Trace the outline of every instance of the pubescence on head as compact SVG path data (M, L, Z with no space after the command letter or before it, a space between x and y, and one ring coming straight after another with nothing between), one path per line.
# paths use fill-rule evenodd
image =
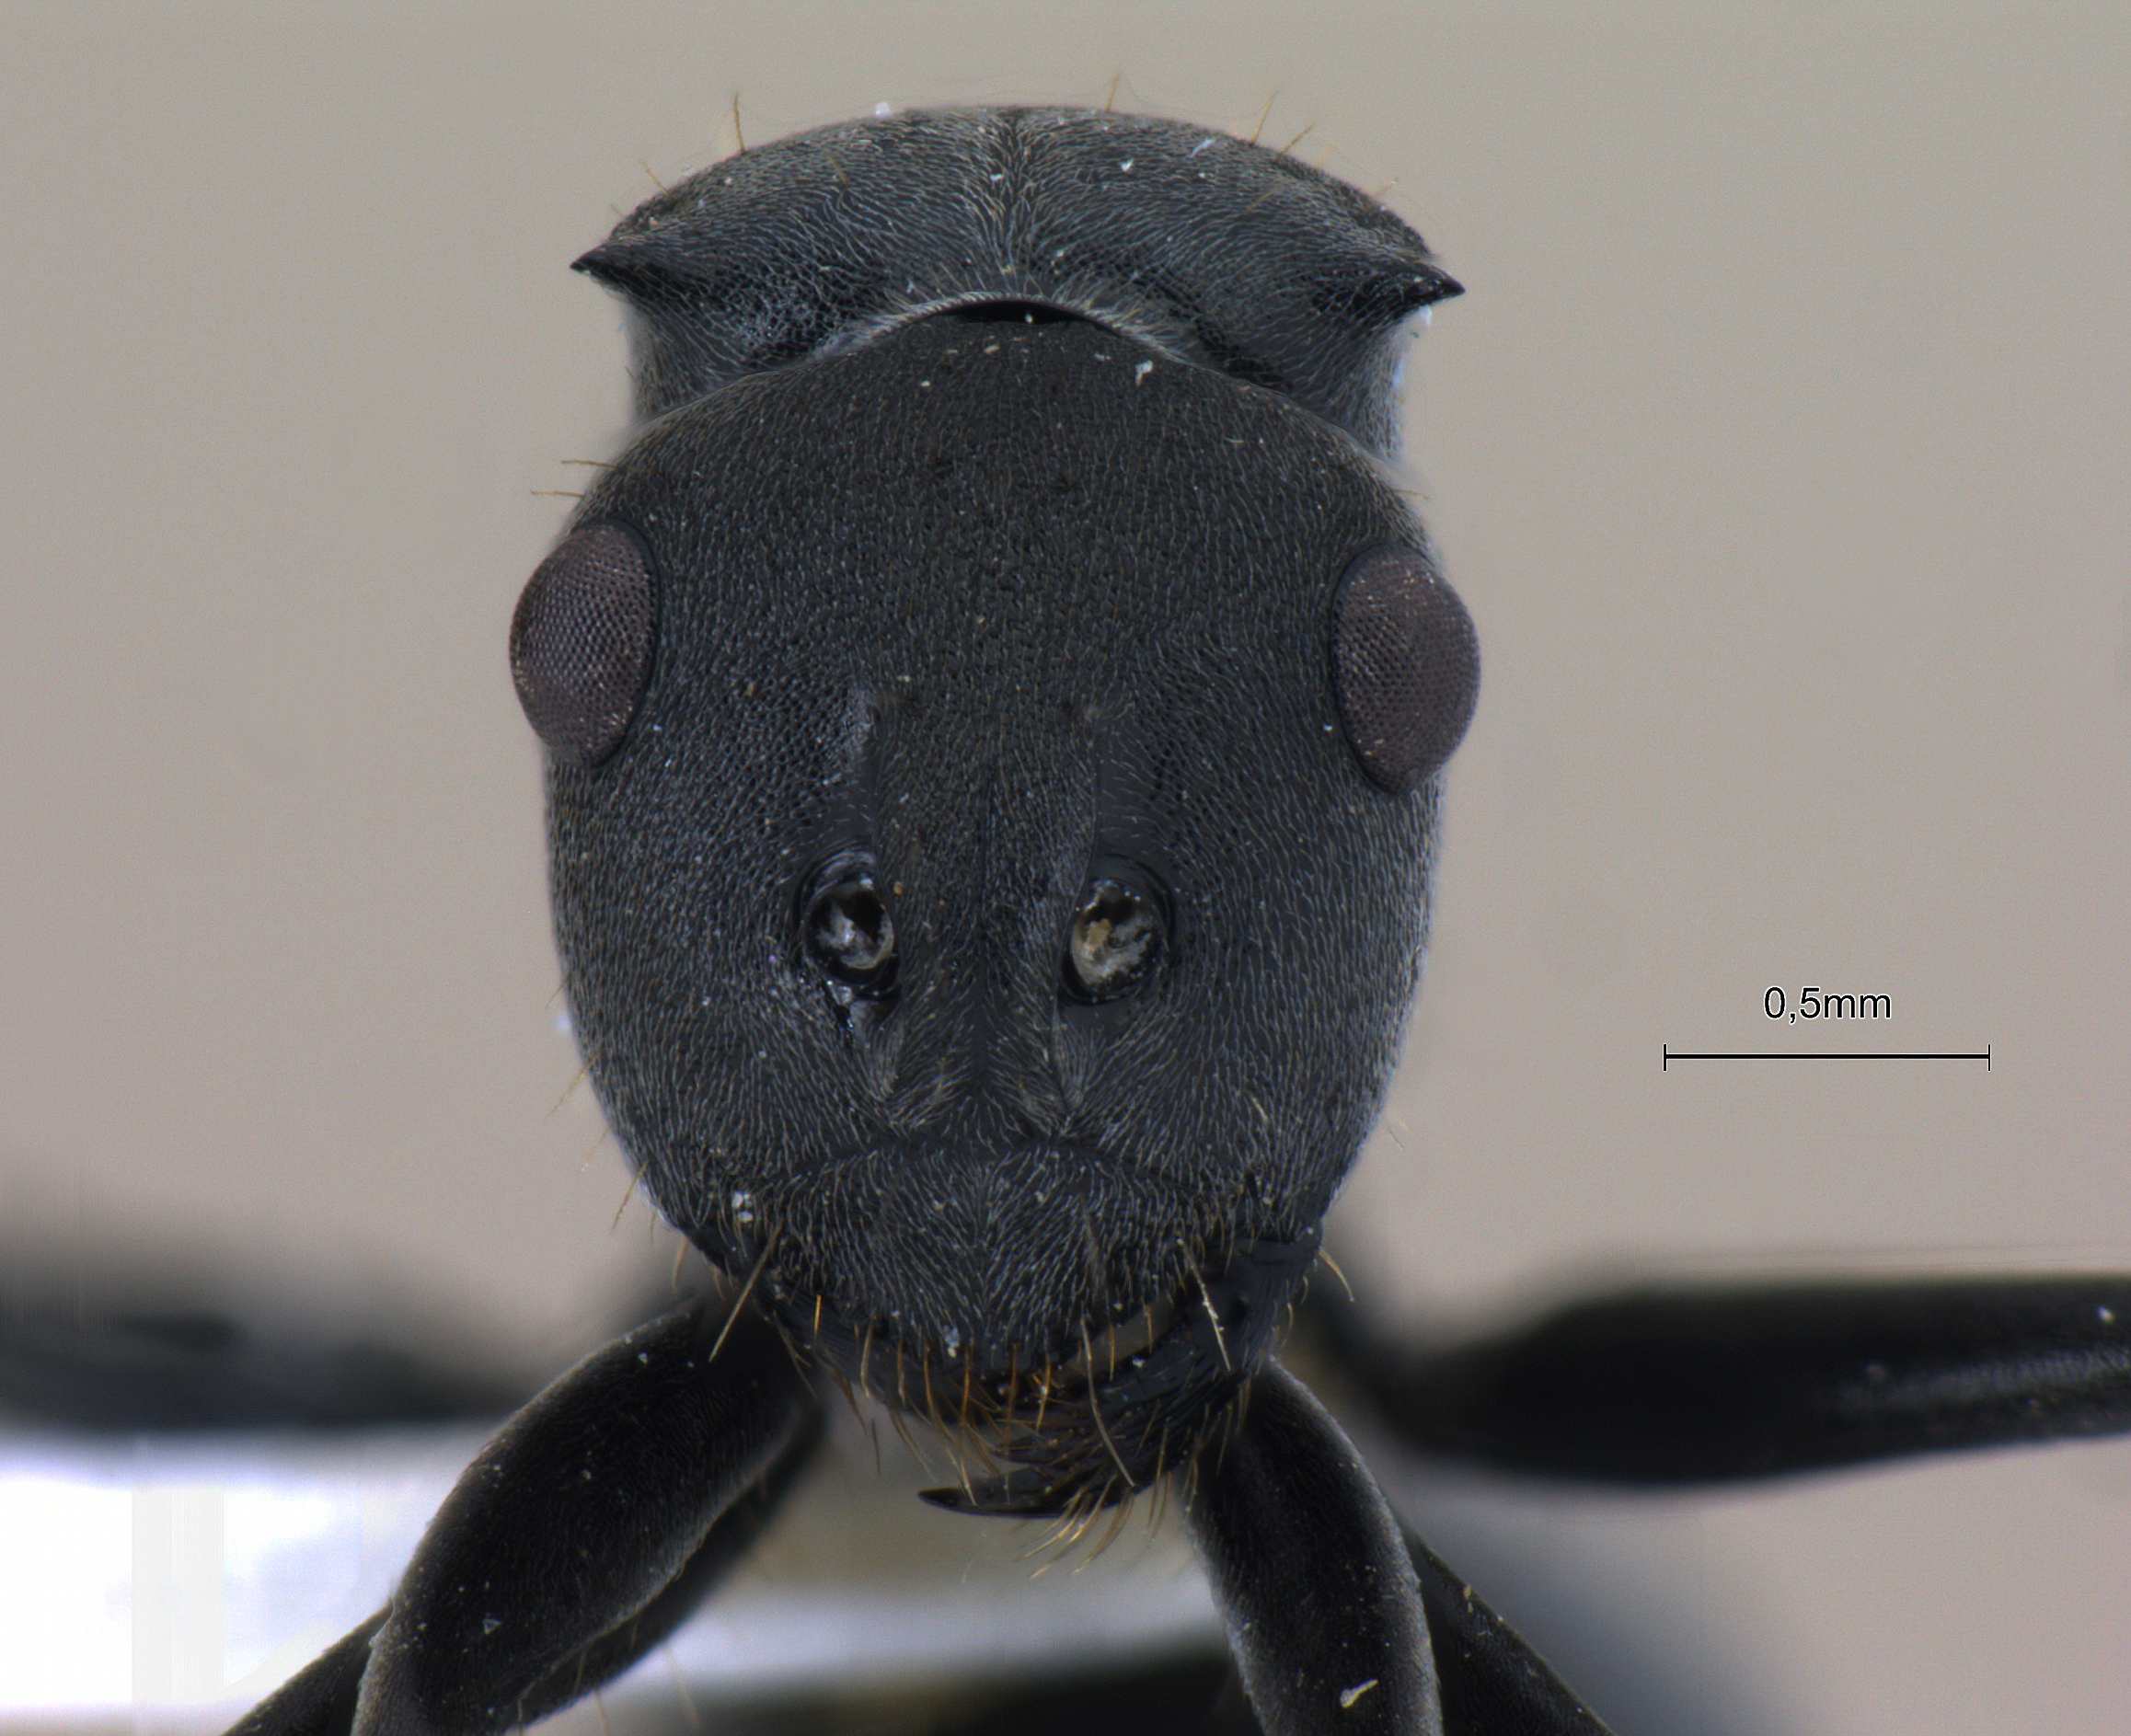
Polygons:
M1006 300L1036 304L1096 320L1173 360L1210 368L1284 394L1386 458L1398 451L1400 362L1416 314L1460 290L1413 229L1356 188L1279 152L1182 121L1091 109L1002 107L913 110L815 129L725 159L643 203L576 264L628 295L635 315L639 408L647 420L746 374L852 346L950 307Z
M1141 1445L1222 1404L1271 1345L1268 1327L1378 1109L1423 960L1442 765L1472 712L1475 640L1421 527L1346 427L1294 396L1040 303L993 303L890 326L784 365L720 375L662 411L592 491L513 621L512 661L529 717L547 747L552 887L569 1001L598 1098L661 1210L832 1369L904 1408L1003 1422L1001 1506L1035 1500L1011 1469L1036 1464L1054 1500L1062 1462L1132 1488L1135 1461L1106 1435L1111 1414L1144 1420ZM934 202L1008 197L950 151ZM947 266L913 255L909 281Z

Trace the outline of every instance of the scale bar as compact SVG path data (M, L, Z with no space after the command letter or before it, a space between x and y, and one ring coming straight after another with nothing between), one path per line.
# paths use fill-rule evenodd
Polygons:
M1979 1052L1676 1052L1664 1045L1661 1071L1668 1071L1670 1061L1838 1061L1860 1060L1883 1061L1981 1061L1991 1071L1992 1046Z

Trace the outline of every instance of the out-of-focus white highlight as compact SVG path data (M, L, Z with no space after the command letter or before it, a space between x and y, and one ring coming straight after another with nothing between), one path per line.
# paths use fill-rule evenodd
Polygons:
M0 1732L64 1730L71 1720L148 1709L177 1715L157 1724L166 1732L218 1730L384 1603L436 1508L484 1439L480 1428L335 1435L219 1435L108 1442L90 1437L19 1438L0 1446L0 1533L16 1570L0 1577ZM610 1703L639 1694L672 1698L674 1673L713 1702L721 1689L756 1694L836 1681L1015 1674L1071 1650L1114 1660L1214 1639L1218 1628L1204 1580L1189 1566L1174 1518L1152 1553L1138 1523L1095 1571L1075 1572L1084 1549L1031 1581L1028 1533L930 1513L904 1491L874 1481L869 1457L840 1467L841 1499L817 1486L782 1516L806 1534L770 1573L742 1574L655 1657L605 1691ZM913 1559L891 1538L942 1526L950 1548ZM853 1559L860 1531L871 1533L873 1560Z
M123 1701L132 1692L130 1584L109 1572L109 1563L127 1560L132 1547L132 1500L125 1488L98 1486L44 1468L17 1469L0 1481L0 1531L17 1570L0 1578L0 1630L9 1637L0 1654L0 1706L86 1706Z
M240 1707L262 1695L382 1602L435 1507L479 1442L479 1433L455 1431L447 1437L390 1433L372 1439L225 1436L112 1442L60 1436L11 1441L0 1452L0 1533L18 1570L0 1579L0 1722L20 1712Z

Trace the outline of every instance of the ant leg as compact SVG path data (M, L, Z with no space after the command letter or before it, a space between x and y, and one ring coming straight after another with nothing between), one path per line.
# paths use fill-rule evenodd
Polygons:
M1446 1736L1607 1736L1607 1729L1514 1630L1410 1530L1405 1535L1418 1574L1439 1679Z
M499 1370L455 1364L393 1345L388 1331L368 1339L285 1307L271 1316L258 1304L248 1313L213 1296L212 1284L189 1285L177 1276L85 1286L80 1275L52 1263L8 1258L6 1295L0 1303L0 1417L95 1434L420 1423L504 1416L525 1400L530 1389ZM413 1340L420 1332L410 1313L401 1336Z
M1444 1734L1443 1713L1416 1568L1388 1503L1342 1431L1299 1381L1271 1362L1252 1380L1244 1411L1225 1446L1208 1446L1199 1463L1199 1484L1188 1514L1189 1529L1208 1572L1250 1702L1270 1736L1320 1731Z
M2093 1436L2131 1431L2131 1276L2060 1276L1664 1285L1630 1289L1566 1305L1532 1323L1468 1343L1416 1351L1380 1339L1348 1309L1325 1316L1343 1374L1360 1385L1410 1444L1423 1451L1540 1475L1628 1484L1679 1484L1780 1475L1926 1452Z
M751 1313L742 1316L710 1362L725 1305L697 1302L622 1337L565 1374L503 1427L447 1496L384 1615L356 1629L235 1728L248 1736L358 1729L505 1730L575 1700L659 1644L748 1546L811 1443L819 1416L775 1328Z
M792 1450L775 1462L765 1479L720 1517L709 1535L678 1575L625 1627L616 1627L556 1670L524 1697L523 1717L528 1722L565 1707L590 1688L611 1679L664 1640L696 1610L728 1571L744 1557L780 1504L782 1494L809 1458L804 1450ZM237 1732L274 1732L276 1736L336 1736L351 1730L372 1639L390 1612L378 1611L291 1679L236 1727Z
M371 1641L390 1613L388 1608L372 1615L290 1679L232 1728L231 1736L337 1736L352 1729L362 1676L368 1661Z

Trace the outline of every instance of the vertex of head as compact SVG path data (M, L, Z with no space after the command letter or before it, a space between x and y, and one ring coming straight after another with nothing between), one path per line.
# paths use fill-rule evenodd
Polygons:
M644 202L575 265L628 296L634 309L639 410L648 420L745 374L848 347L935 313L984 301L1032 302L1087 317L1171 356L1284 394L1344 431L1379 458L1397 455L1400 328L1421 309L1461 293L1411 227L1357 189L1279 152L1180 121L1086 109L1002 108L916 110L813 130L727 159Z

